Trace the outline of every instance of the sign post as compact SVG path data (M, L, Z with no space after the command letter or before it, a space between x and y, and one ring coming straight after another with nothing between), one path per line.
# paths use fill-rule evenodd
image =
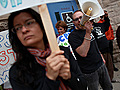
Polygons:
M56 51L60 50L59 49L56 38L54 30L51 19L50 18L50 17L47 6L48 5L44 4L42 5L37 6L39 7L39 9L40 15L44 26L45 30L48 40L49 43L51 48L52 52Z

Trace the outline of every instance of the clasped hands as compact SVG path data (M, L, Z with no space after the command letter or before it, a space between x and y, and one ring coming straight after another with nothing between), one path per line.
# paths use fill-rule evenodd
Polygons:
M66 59L64 55L61 55L65 52L63 51L60 50L60 51L53 52L50 56L46 58L46 69L47 67L46 75L49 79L53 80L57 80L55 79L59 76L66 80L71 78L70 67L70 65L68 59Z

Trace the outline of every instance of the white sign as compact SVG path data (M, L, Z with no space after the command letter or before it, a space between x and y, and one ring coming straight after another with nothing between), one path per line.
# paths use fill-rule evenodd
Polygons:
M71 32L68 32L64 33L64 34L57 37L57 42L59 46L69 47L70 45L68 42L68 37L70 33Z
M0 85L4 83L10 79L8 79L9 75L8 72L9 74L9 68L10 70L11 64L13 64L15 62L16 58L15 57L15 53L13 51L9 41L9 37L8 30L1 32L0 33Z
M69 47L72 54L75 59L76 60L77 60L73 52L72 48L69 43L68 41L68 37L71 32L67 32L57 37L57 42L59 47L60 46Z
M72 17L73 11L68 11L70 12L65 12L61 13L63 20L67 25L68 26L68 30L72 28L71 27L75 26L74 25L72 21Z
M69 0L0 0L0 16L6 14L19 10L31 7L43 4L48 3L58 2L67 1L71 1Z

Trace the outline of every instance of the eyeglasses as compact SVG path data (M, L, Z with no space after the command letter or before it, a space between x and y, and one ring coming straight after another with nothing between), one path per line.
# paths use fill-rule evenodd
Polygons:
M82 17L81 15L79 18L76 18L72 20L74 21L78 21L80 19L81 21Z
M22 31L23 26L26 28L32 28L33 26L36 22L36 20L34 19L29 19L31 20L27 20L24 25L20 25L20 24L15 26L10 30L14 33L21 31Z
M60 29L56 29L59 30L63 30L61 27Z

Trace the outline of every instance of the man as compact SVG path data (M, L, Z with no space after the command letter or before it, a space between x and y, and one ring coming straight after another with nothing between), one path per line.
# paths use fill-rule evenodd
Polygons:
M113 41L115 37L114 38L113 30L111 24L110 24L109 28L105 33L107 40L109 40L109 44L110 52L112 59L114 71L118 71L118 68L116 68L113 61L114 61L113 58ZM105 18L108 18L108 13L105 9L104 11L104 15L99 17L101 18L98 23L102 23L105 22Z
M84 14L80 11L78 10L74 12L72 18L73 16L73 22L76 27L76 29L72 32L70 34L68 38L68 40L71 46L72 47L78 62L80 68L87 82L88 88L88 90L98 90L99 82L100 84L103 89L104 90L112 90L112 85L106 68L105 64L103 62L103 58L102 58L97 45L94 37L91 32L91 30L93 27L90 21L87 21L84 26L85 27L81 27L80 24L81 19L83 15Z
M110 24L109 17L108 19L106 16L105 21L104 23L95 23L93 19L91 20L90 20L94 27L92 31L93 34L95 38L99 49L104 58L106 63L105 64L107 68L111 81L112 81L114 74L113 65L112 58L110 53L109 42L106 37L105 32L106 31L108 30Z

